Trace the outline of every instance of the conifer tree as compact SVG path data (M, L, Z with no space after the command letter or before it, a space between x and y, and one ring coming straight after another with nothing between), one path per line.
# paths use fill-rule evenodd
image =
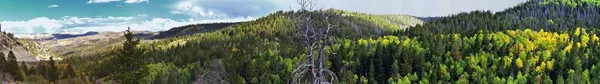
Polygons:
M6 58L4 53L0 53L0 74L5 73L7 70L6 64L7 66Z
M8 55L7 63L8 61L6 68L7 66L8 71L13 77L16 81L23 81L24 75L22 74L17 62L16 57L13 52L14 51L10 51Z
M115 80L120 83L127 84L136 84L140 82L142 78L146 76L147 72L142 66L144 66L143 53L143 51L136 47L139 43L139 40L135 39L135 37L130 28L124 32L124 38L125 36L126 40L123 44L123 48L119 51L119 53L116 57L117 62L120 66L117 67L117 69L116 73L112 74L112 79Z
M10 51L8 54L8 57L6 61L6 66L7 72L14 76L18 70L18 64L16 60L16 58L13 52L14 51Z
M76 76L75 73L74 69L73 69L72 65L68 65L65 71L63 72L62 79L71 78Z
M28 71L29 69L23 60L21 63L20 69L24 71Z
M57 69L56 63L53 58L54 57L50 57L50 59L47 64L48 64L48 68L45 69L47 69L48 79L50 82L54 82L54 81L58 80L59 74L58 70Z

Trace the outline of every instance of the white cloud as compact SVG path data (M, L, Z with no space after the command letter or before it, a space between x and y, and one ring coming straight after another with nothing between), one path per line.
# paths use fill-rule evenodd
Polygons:
M126 0L125 3L136 3L149 2L148 0Z
M123 31L127 29L129 27L133 30L139 30L158 31L162 31L170 29L170 28L182 26L193 24L205 23L226 22L236 22L253 20L256 18L252 17L239 17L241 18L222 19L202 20L189 19L185 21L178 21L170 19L162 18L153 18L152 20L144 21L137 23L120 24L112 25L97 26L79 27L72 28L64 30L65 31L75 31L81 33L83 33L87 31L100 31L98 32L107 31Z
M196 18L209 17L207 18L225 17L226 17L226 15L219 12L219 11L208 9L206 9L196 4L194 4L198 2L198 0L187 0L179 2L173 7L174 10L169 13L174 14L181 14L190 16Z
M55 8L60 6L55 4L53 5L49 5L48 8Z
M139 14L136 16L141 17L147 17L149 15L145 14Z
M62 21L47 18L45 17L38 17L40 18L36 18L26 21L4 21L0 22L1 24L2 22L2 28L6 29L2 31L5 31L17 33L24 33L43 32L52 32L52 30L56 30L63 26L64 25L59 23Z
M288 0L177 0L168 6L171 10L169 13L180 16L184 16L196 19L208 19L227 18L231 18L251 16L256 17L264 16L274 12L278 10L287 9L288 5L284 3L280 4L281 3Z
M122 1L120 0L90 0L86 3L91 4L104 3L114 2L117 1Z
M59 19L50 19L46 17L40 17L36 18L26 21L0 21L1 24L2 22L2 28L6 30L7 31L20 34L25 33L55 33L60 31L63 29L67 29L73 27L91 26L98 25L109 25L122 24L127 23L132 20L136 18L134 17L112 17L112 16L101 18L93 18L85 17L81 18L77 17L66 16Z
M227 22L236 22L254 20L256 17L244 17L224 19L198 20L192 18L185 20L176 20L164 18L151 18L150 20L140 21L142 17L112 17L112 16L96 18L84 17L78 17L66 16L59 19L51 19L44 17L40 17L26 21L0 21L2 24L2 28L9 32L20 34L37 33L55 33L60 32L67 31L75 33L84 33L90 31L122 31L130 27L135 30L139 30L160 31L167 30L174 27L182 26L192 24L204 23Z
M123 0L90 0L86 3L90 4L94 4L107 3L121 1ZM136 3L149 2L149 0L125 0L124 3L130 3L131 4Z

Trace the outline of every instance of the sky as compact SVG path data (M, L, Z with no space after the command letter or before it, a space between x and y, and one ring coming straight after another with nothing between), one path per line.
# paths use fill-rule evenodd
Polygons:
M295 0L0 0L0 18L1 30L19 34L42 33L84 33L90 31L122 31L130 27L134 30L163 31L175 27L193 24L223 22L231 22L248 21L265 16L276 11L283 10L285 11L296 10L298 7ZM314 0L318 3L317 8L332 8L374 14L405 14L422 17L429 17L446 16L462 12L466 12L476 10L487 10L495 12L500 11L526 1L524 0Z

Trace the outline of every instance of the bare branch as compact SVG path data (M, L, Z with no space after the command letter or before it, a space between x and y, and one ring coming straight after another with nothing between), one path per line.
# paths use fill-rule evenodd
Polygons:
M328 46L332 46L335 37L329 35L329 33L333 27L330 21L330 14L320 9L317 11L313 11L314 7L316 6L316 2L311 0L297 0L297 2L301 7L298 16L294 18L296 30L296 34L297 38L303 40L307 50L305 55L306 57L305 61L297 66L292 73L292 83L299 83L328 84L337 82L337 76L332 72L324 67L324 60L327 59L327 54L323 51L331 51ZM312 18L319 20L325 20L325 22L312 22Z

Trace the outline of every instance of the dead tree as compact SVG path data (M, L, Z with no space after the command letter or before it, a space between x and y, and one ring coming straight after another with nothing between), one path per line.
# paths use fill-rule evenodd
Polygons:
M321 10L313 11L313 9L316 5L316 2L309 0L297 0L297 2L301 8L298 12L299 14L294 18L296 30L296 36L301 42L306 49L305 55L307 59L300 63L292 73L292 83L299 83L304 84L308 83L317 84L328 84L337 82L337 76L331 71L323 67L324 61L328 55L324 51L330 49L326 49L334 43L333 41L334 37L328 34L332 28L330 21L331 14ZM323 20L323 22L313 22L317 20ZM316 57L317 61L314 61Z

